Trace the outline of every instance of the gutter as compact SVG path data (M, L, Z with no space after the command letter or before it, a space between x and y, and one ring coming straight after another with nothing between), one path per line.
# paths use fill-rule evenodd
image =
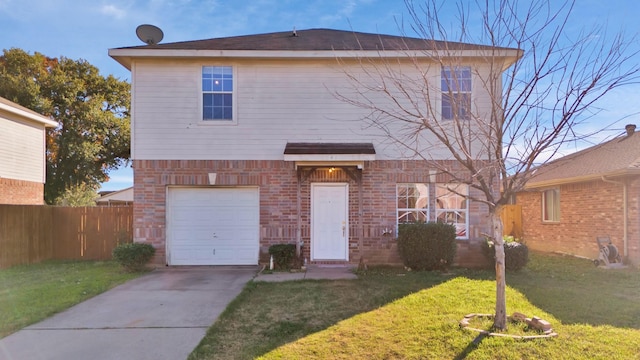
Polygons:
M601 178L603 182L621 185L623 186L623 254L626 260L628 257L628 200L627 202L628 195L628 191L627 182L615 181L608 179L603 175Z
M581 182L600 180L604 177L634 176L640 176L640 169L634 169L626 168L624 169L618 170L605 173L596 174L558 179L547 180L538 182L532 181L527 182L525 189L530 190L550 187Z
M22 117L22 118L37 122L42 124L46 127L56 127L60 124L58 122L44 116L35 112L33 112L28 109L23 110L23 109L0 102L0 109L8 112L14 115Z

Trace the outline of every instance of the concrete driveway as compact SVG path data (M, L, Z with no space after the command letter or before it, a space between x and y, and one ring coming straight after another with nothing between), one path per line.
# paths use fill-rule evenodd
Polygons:
M61 313L26 328L0 340L0 359L14 360L21 359L65 360L72 359L185 359L205 335L206 331L230 302L240 293L246 283L254 277L258 267L184 267L180 268L162 268L124 284L75 306Z

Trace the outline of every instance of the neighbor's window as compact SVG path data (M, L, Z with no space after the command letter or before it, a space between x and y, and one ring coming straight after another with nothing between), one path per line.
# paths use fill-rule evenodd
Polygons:
M451 224L455 226L457 238L468 238L468 203L467 198L469 186L465 184L436 184L436 215L437 221Z
M400 224L404 223L425 222L429 221L429 188L428 184L397 184L397 223Z
M559 222L560 218L560 198L559 189L551 189L543 192L542 195L542 204L543 222Z
M204 120L233 121L233 68L230 66L203 66L202 71L203 114L202 119Z
M441 73L442 109L441 107L442 119L446 120L461 119L466 120L470 119L471 101L471 67L443 67Z

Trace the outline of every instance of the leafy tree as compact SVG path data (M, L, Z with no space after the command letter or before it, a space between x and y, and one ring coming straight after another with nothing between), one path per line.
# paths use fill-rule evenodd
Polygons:
M495 328L506 329L505 258L500 211L510 197L522 189L533 174L534 166L548 162L564 145L590 135L580 133L580 126L597 111L597 101L613 90L638 80L637 52L630 48L632 41L620 34L609 36L600 28L588 29L571 38L567 32L575 3L571 1L561 3L549 0L520 1L516 0L457 1L455 36L449 33L450 24L440 17L443 1L427 0L417 5L411 0L404 0L410 15L410 29L432 49L424 53L400 49L405 61L384 57L360 59L360 69L344 67L351 86L335 95L340 99L370 112L366 119L371 127L382 132L388 142L395 145L405 153L427 162L430 167L449 177L453 182L470 184L471 192L459 195L488 206L491 224L491 234L495 247L496 289ZM457 85L442 89L440 69L460 69L470 66L474 89L487 98L487 103L477 104ZM459 42L488 45L477 68L458 49ZM515 49L522 55L513 63L507 63L500 55L504 48ZM444 97L449 100L452 118L443 120L439 105ZM451 71L449 82L453 84L462 84L455 71ZM440 161L442 155L455 161L456 166Z
M110 75L105 77L100 74L98 69L84 60L74 60L63 57L51 58L37 52L32 55L20 49L13 48L4 51L0 59L0 95L46 116L50 116L60 124L57 128L48 130L47 139L45 199L50 204L55 202L64 192L82 184L94 190L103 182L108 179L108 172L127 163L130 157L130 126L129 119L130 97L130 85Z
M66 189L63 194L55 200L55 205L68 206L74 207L95 206L96 204L96 200L99 196L95 189L85 184L80 184L80 185L72 187Z

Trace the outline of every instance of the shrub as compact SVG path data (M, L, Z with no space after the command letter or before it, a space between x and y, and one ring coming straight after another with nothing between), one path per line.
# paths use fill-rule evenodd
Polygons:
M525 267L528 262L528 247L523 243L511 236L503 236L505 256L505 266L506 270L517 271ZM495 249L492 239L486 238L483 244L482 249L483 254L491 263L495 262Z
M112 253L114 260L115 260L128 271L133 272L141 271L145 269L145 265L151 260L155 253L155 249L152 245L144 243L128 243L119 245L115 248Z
M402 224L399 226L398 249L405 266L409 267L416 270L426 270L445 269L452 264L456 253L456 231L455 226L449 224L432 222L430 223L422 223Z
M296 257L296 248L295 244L277 244L269 247L268 253L273 256L274 262L274 269L284 270L288 270L292 268L294 261Z
M525 267L528 262L528 247L524 244L517 242L505 243L505 269L510 270L517 271Z

